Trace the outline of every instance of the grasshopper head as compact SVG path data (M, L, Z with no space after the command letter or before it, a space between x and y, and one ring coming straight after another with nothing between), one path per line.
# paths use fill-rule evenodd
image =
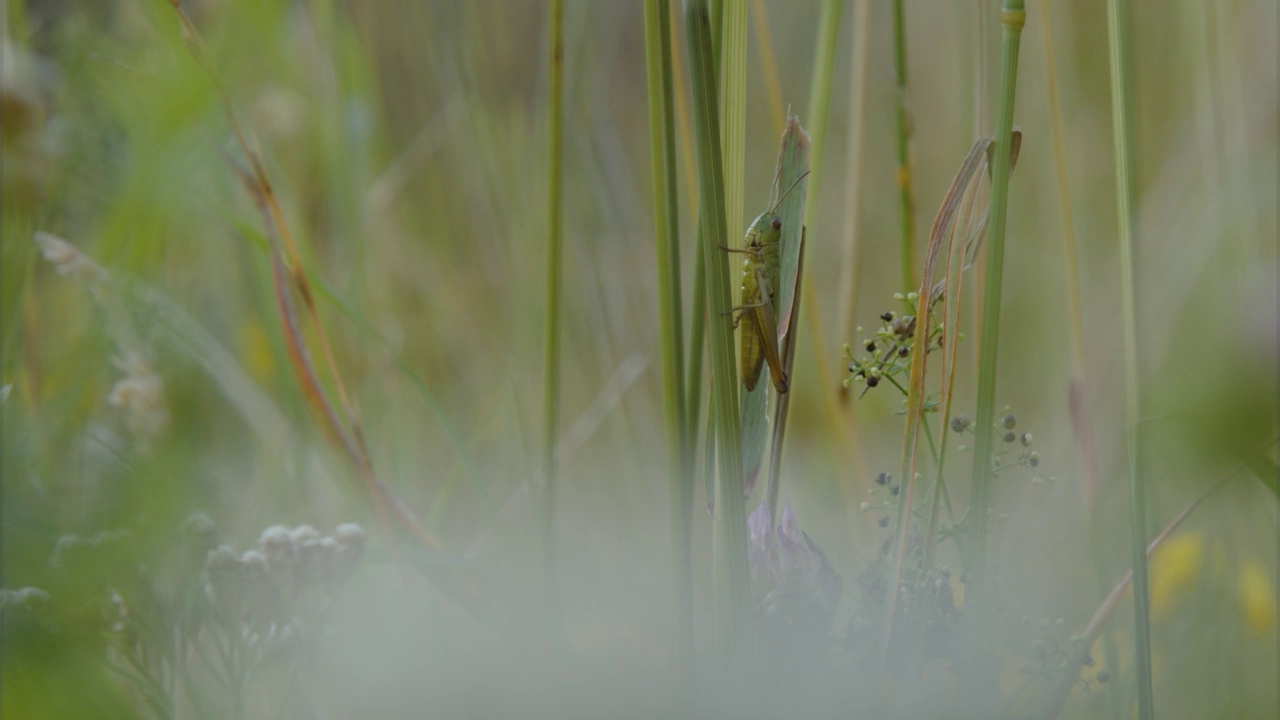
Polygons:
M765 212L758 216L752 224L751 229L748 234L749 245L756 247L762 247L779 242L782 224L780 217L772 212Z

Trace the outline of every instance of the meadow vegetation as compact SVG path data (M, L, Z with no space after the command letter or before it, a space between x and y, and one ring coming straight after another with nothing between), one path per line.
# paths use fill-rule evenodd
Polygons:
M1277 149L1277 5L1265 0L1084 3L716 0L389 2L150 0L99 3L5 0L0 55L3 549L0 588L2 709L7 717L819 717L1130 718L1274 717L1277 711ZM740 346L756 326L779 331L778 366L745 389ZM740 252L754 217L777 210L776 256ZM744 258L753 295L740 297Z

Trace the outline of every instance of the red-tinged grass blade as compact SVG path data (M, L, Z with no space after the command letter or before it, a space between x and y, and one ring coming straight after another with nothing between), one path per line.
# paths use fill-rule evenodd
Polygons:
M911 515L910 510L915 484L914 480L920 428L923 415L927 358L927 343L930 332L927 293L933 284L933 277L943 242L952 226L962 199L982 164L991 139L986 137L977 141L966 156L944 199L931 230L920 288L921 296L914 337L902 456L902 492L897 517L897 530L893 549L892 578L886 590L885 617L881 628L880 651L882 662L887 659L893 628Z
M431 551L443 547L426 526L377 479L371 463L358 411L349 399L316 307L313 294L298 253L268 179L261 153L249 140L235 113L230 98L211 58L193 23L175 0L169 0L183 26L184 38L193 55L212 80L238 144L250 164L250 170L246 171L229 162L237 176L263 214L269 242L274 291L290 362L309 406L320 422L326 438L344 453L359 475L385 530L403 582L408 587L394 527L398 526ZM327 363L326 370L346 416L345 424L339 417L323 388L301 331L296 307L289 289L290 284L299 293ZM452 578L449 582L437 583L441 590L466 607L481 611L478 587L472 578Z

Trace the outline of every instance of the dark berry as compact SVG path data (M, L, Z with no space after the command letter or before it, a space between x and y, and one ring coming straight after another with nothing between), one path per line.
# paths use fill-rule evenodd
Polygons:
M867 377L867 383L868 387L876 387L879 382L879 378L874 376Z
M910 351L908 347L904 346L898 349L898 353L899 357L904 358L908 356Z
M878 522L879 526L883 528L887 527L889 523L889 518L886 516L879 519Z
M865 345L866 351L873 354L876 350L876 346L874 341L868 341Z
M895 485L891 487L891 493L895 496L899 495L900 489L900 485Z
M1016 417L1012 414L1007 414L1002 420L1002 426L1006 429L1013 429L1016 425Z
M1016 435L1011 432L1006 432L1003 437L1003 441L1007 443L1012 443L1016 439Z
M883 313L880 317L884 322L889 322L893 320L893 312L888 312Z
M1095 664L1095 662L1091 655L1087 654L1082 658L1083 664L1087 667L1093 667Z
M882 472L877 476L875 480L877 484L882 486L888 484L889 477L887 474Z
M1101 670L1096 673L1095 677L1096 681L1100 684L1106 684L1110 680L1111 674L1106 670Z

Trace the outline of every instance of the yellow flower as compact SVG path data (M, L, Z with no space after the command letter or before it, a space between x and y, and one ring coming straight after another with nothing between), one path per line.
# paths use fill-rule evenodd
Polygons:
M1246 559L1242 565L1238 580L1238 589L1242 613L1247 627L1260 636L1269 636L1275 627L1277 618L1276 601L1272 580L1261 563L1252 559Z
M1189 533L1171 538L1162 545L1154 555L1150 569L1151 585L1150 595L1151 615L1153 619L1166 619L1178 600L1199 578L1202 564L1204 544L1200 533Z

